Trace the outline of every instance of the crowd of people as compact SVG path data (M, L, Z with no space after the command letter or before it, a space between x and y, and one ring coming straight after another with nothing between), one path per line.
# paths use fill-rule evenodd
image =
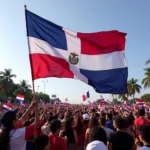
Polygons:
M143 108L136 110L131 111L127 114L124 110L120 109L116 111L113 107L109 107L101 112L98 107L90 108L85 105L73 105L70 107L42 107L34 100L28 108L16 107L11 110L7 111L0 111L0 150L150 150L150 116L149 112L146 112Z

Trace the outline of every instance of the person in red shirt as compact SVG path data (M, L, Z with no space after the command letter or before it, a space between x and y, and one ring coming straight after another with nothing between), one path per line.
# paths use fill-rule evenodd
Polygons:
M80 116L77 116L75 120L75 126L73 127L76 133L77 137L77 144L76 142L77 145L76 150L84 150L84 146L85 136L84 128L82 120Z
M136 137L138 137L138 127L141 125L145 124L149 124L148 120L145 118L145 109L139 109L138 112L139 117L134 120L134 124L136 131Z
M148 124L148 120L146 120L145 115L145 109L139 109L138 112L139 117L135 119L134 124L136 128L137 129L139 125Z
M61 126L61 122L58 120L53 120L52 122L51 120L50 127L51 134L49 134L50 146L50 150L67 150L67 145L64 139L63 139L58 136L60 131Z

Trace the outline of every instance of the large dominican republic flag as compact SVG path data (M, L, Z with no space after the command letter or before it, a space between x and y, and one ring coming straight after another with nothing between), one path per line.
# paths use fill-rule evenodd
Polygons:
M125 38L126 34L115 30L111 31L98 32L92 33L84 33L74 32L57 25L38 16L27 10L26 9L26 14L27 34L29 42L30 54L30 60L33 80L40 78L52 77L65 78L71 78L78 79L92 86L97 92L102 93L109 93L118 94L127 93L127 82L128 70L126 61L124 53L125 43Z

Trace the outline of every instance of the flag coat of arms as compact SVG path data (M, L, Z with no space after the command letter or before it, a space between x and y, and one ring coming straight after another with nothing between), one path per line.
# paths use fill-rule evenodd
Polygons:
M103 93L107 93L118 94L127 93L127 83L128 69L124 53L125 43L125 38L126 34L115 30L111 31L107 31L91 33L84 33L74 32L57 25L47 20L46 20L27 10L26 11L26 18L27 32L29 48L29 53L32 75L33 80L41 78L51 77L64 78L72 78L80 80L86 83L94 88L96 92Z

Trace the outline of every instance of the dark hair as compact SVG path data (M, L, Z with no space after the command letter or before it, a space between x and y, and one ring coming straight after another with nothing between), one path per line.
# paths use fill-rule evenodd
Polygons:
M144 116L145 114L145 109L139 109L138 112L139 117L140 116Z
M133 125L134 122L133 121L132 117L128 116L129 117L125 118L124 122L125 120L125 127L127 128L132 125Z
M99 125L98 120L94 117L90 119L89 122L89 128L91 128L97 125Z
M77 134L80 134L80 136L83 132L83 124L82 120L78 117L76 121L75 127L76 125L76 130Z
M150 125L140 125L138 128L139 134L142 138L144 141L149 143L150 141Z
M59 120L55 119L56 120L52 120L50 123L50 130L53 134L54 133L59 129L60 129L61 125L61 122Z
M110 113L108 113L107 116L111 121L113 118L112 114Z
M117 127L117 128L122 129L126 128L125 127L125 122L123 118L119 116L114 119L116 120L114 120Z
M34 149L37 150L44 150L45 146L48 145L49 141L49 139L47 135L41 135L37 137L36 137L34 141Z
M85 125L86 123L86 125L89 124L89 120L83 120L83 124Z
M16 119L16 113L14 112L8 111L4 113L1 115L1 128L2 132L0 134L0 150L5 150L9 149L10 133L10 131L14 129L13 121L17 120Z
M95 118L99 119L100 115L99 113L95 113L94 116Z
M106 122L106 118L104 117L100 117L100 124L103 126L105 126Z
M69 143L69 141L74 142L75 140L75 138L72 126L71 120L70 119L66 119L63 123L63 128L64 134L62 135L67 136L68 140Z
M47 120L48 120L49 123L52 121L54 117L51 115L49 115Z
M91 142L96 140L101 141L105 144L107 144L107 137L106 133L103 128L102 128L98 126L95 126L90 130L89 135L89 141Z

